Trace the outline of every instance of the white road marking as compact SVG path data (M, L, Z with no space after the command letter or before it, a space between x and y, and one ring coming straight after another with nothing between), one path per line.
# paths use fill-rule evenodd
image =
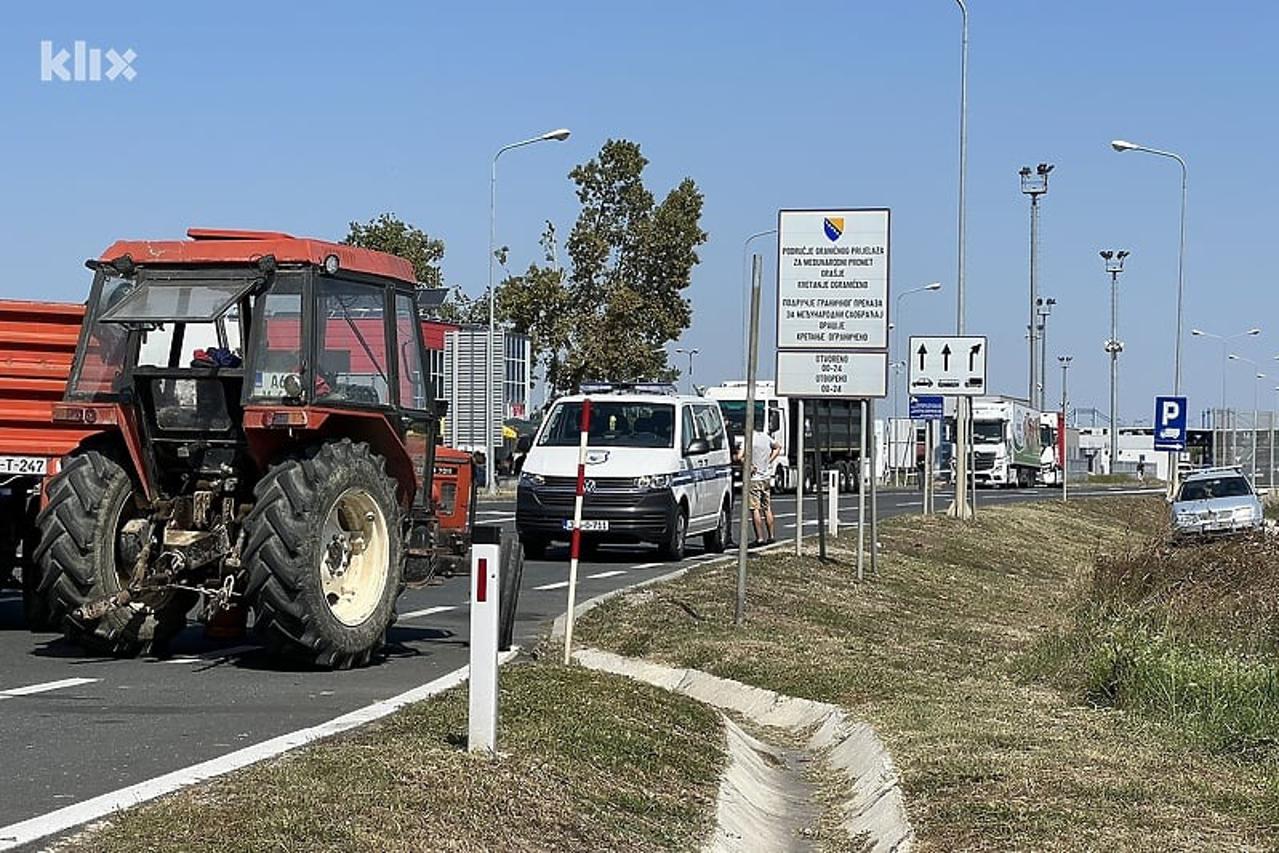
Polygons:
M589 575L588 574L587 579L602 579L626 574L626 570L612 570Z
M428 616L457 609L457 606L435 606L408 612L399 616L399 620L405 620Z
M468 675L468 667L462 667L432 681L388 699L369 705L315 726L288 733L176 771L0 828L0 850L8 850L98 819L188 786L276 756L322 738L329 737L384 717L408 704L426 699L463 683ZM518 653L517 647L499 655L499 664L505 664Z
M569 585L568 580L564 581L546 584L532 588L536 591L548 591L565 588Z
M492 516L497 518L500 520L513 520L516 516L514 512L491 510L481 510L476 514L487 516Z
M249 645L242 645L212 650L196 655L185 655L162 661L167 664L186 664L205 663L210 661L226 659L242 654L260 650L261 646Z
M97 678L75 677L19 687L0 691L0 698L11 698L38 694L93 683L101 680Z
M666 564L659 562L650 562L641 564L633 565L630 569L637 570L642 570L655 568Z

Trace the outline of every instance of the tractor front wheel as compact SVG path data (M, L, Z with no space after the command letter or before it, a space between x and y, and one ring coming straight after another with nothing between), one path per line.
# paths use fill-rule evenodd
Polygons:
M384 642L388 628L394 622L396 600L403 586L404 551L395 482L386 474L383 461L364 444L343 440L322 445L304 459L289 460L275 466L255 488L256 504L247 519L244 564L250 572L247 595L255 614L255 629L274 650L320 666L338 669L367 664Z
M135 600L113 607L97 618L85 618L78 609L116 595L127 586L141 547L137 536L126 531L128 521L141 517L136 485L127 471L111 457L93 450L71 457L48 485L48 505L37 516L40 538L34 557L42 578L39 591L47 605L50 622L61 626L67 638L89 649L122 656L151 652L162 653L168 642L186 626L186 614L195 601L195 595L181 591L160 593L151 600Z

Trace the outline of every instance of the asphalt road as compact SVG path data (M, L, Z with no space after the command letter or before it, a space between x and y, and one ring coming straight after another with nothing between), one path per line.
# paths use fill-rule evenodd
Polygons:
M468 578L456 577L403 595L386 657L375 665L347 672L295 671L284 669L249 640L217 641L204 638L202 626L192 625L175 644L170 659L113 659L88 656L53 633L32 634L22 627L20 602L15 592L0 592L0 839L5 826L330 719L429 681L467 664ZM566 548L550 551L547 560L526 562L518 613L516 643L531 645L565 608L568 567ZM659 562L653 548L605 546L595 561L580 564L578 601L673 570L675 564ZM918 492L881 492L881 519L920 509ZM477 521L513 530L513 500L481 503ZM979 506L1055 497L1059 492L1042 490L979 492ZM795 497L775 498L780 538L795 535ZM856 497L844 496L840 514L842 524L856 521ZM806 532L815 532L815 503L809 498L805 506ZM701 553L699 536L684 564L694 564L714 556ZM945 506L947 495L939 494L938 506Z

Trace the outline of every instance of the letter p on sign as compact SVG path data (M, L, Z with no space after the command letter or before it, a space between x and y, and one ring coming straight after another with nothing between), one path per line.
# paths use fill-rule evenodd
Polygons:
M1183 451L1186 446L1186 420L1187 402L1185 397L1177 396L1160 396L1155 398L1155 423L1154 450Z

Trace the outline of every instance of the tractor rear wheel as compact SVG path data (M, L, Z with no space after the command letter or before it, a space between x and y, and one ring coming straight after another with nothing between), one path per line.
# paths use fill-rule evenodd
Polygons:
M117 461L95 450L72 456L48 485L48 504L37 517L41 540L33 553L42 578L39 591L47 605L50 623L61 626L67 638L91 650L126 656L149 652L163 653L168 642L186 626L186 615L197 597L187 592L165 592L149 599L131 601L111 608L98 619L84 619L75 612L85 605L114 596L126 587L142 545L137 536L126 531L126 523L142 516L134 480Z
M275 466L255 487L256 504L245 522L246 540L243 561L250 574L246 595L255 613L255 630L276 651L316 665L338 669L365 665L384 643L387 630L394 621L396 600L403 587L404 554L396 483L386 473L383 460L365 445L345 439L320 446L305 458L289 460Z

